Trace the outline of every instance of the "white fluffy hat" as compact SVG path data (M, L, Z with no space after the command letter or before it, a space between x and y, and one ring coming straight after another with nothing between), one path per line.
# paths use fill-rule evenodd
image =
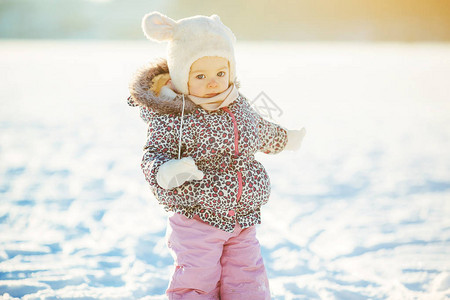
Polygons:
M189 94L188 85L188 79L191 65L200 58L206 56L216 56L228 59L230 66L230 82L235 82L236 72L234 50L234 46L236 39L231 30L223 24L217 15L208 16L194 16L176 21L158 12L153 12L144 16L142 23L142 27L145 34L148 39L159 42L168 41L168 50L167 59L170 76L173 84L178 91L185 94Z

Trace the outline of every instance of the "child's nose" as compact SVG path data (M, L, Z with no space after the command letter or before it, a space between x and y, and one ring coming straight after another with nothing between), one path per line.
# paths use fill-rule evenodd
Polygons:
M214 88L215 87L217 87L217 83L214 79L210 81L209 80L208 87Z

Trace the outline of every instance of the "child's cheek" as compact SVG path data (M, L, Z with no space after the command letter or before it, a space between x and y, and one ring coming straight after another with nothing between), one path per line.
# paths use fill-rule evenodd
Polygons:
M197 84L193 84L189 89L189 94L196 96L201 97L204 95L204 89L200 86L202 85Z

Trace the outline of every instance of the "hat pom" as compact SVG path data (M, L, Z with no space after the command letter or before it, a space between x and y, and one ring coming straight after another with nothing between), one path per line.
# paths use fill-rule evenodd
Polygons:
M154 12L147 14L143 17L142 24L142 28L146 37L151 40L158 41L167 41L172 39L175 26L176 26L176 22L170 18L158 12Z

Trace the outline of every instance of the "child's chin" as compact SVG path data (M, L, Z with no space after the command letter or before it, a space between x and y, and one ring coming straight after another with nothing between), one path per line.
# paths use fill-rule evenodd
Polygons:
M221 93L210 93L212 94L208 94L204 95L204 98L210 98L215 96Z

